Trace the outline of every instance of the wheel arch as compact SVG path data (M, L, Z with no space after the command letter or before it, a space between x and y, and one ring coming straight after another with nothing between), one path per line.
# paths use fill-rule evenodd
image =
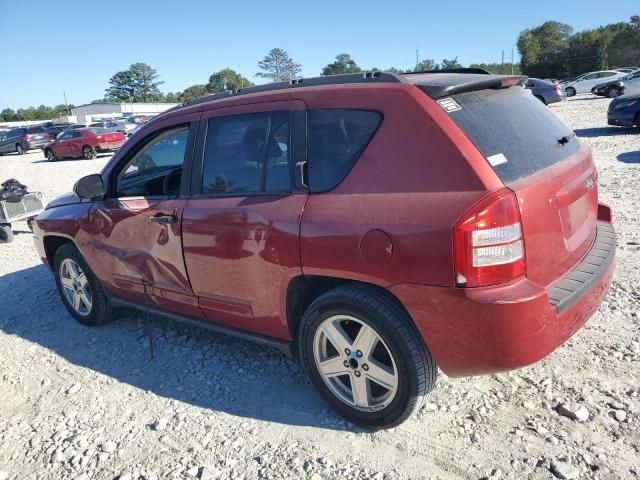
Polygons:
M71 239L67 237L59 235L46 235L43 239L43 243L47 261L50 267L53 269L55 256L59 248L66 244L70 243L75 245L75 242Z
M290 337L293 340L292 345L294 352L297 353L297 347L299 336L300 325L304 314L313 301L325 293L335 288L348 285L365 287L382 294L393 302L405 312L415 326L415 323L407 310L400 300L389 290L379 285L357 280L347 278L313 275L306 276L302 274L292 279L287 287L286 314L287 325Z

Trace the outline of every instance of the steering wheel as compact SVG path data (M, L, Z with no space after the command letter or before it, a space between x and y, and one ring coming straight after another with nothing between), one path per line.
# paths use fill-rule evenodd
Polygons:
M181 181L182 167L178 167L169 171L164 178L163 183L163 194L169 197L173 194L179 195L180 191Z

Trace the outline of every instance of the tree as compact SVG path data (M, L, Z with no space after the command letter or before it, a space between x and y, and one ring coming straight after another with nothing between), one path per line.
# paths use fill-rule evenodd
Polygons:
M163 96L158 88L163 82L158 80L159 76L154 68L144 63L136 63L131 65L128 70L118 72L112 76L109 81L110 87L106 89L106 99L114 101L144 102L157 101Z
M469 66L471 68L478 68L483 69L491 73L496 74L506 75L515 74L521 74L521 68L519 63L514 63L512 71L512 63L476 63Z
M16 117L16 113L13 109L9 108L4 108L0 113L0 119L2 119L2 121L8 121L6 122L13 121L17 121Z
M568 75L566 64L568 41L573 32L572 27L564 23L553 21L548 21L532 29L527 29L520 33L518 40L518 49L521 55L521 65L523 73L531 76L545 78L552 77L556 78Z
M445 70L448 69L452 69L463 68L463 66L457 61L457 57L453 58L455 59L443 59L441 63L438 67L437 69L441 69Z
M630 17L630 23L633 28L636 29L640 30L640 15L634 15Z
M422 71L430 71L436 69L436 64L434 60L432 59L423 59L417 63L415 67L415 71L419 72Z
M358 73L363 71L351 57L350 54L345 53L341 53L336 56L334 62L329 64L324 67L322 71L322 75L334 75L339 74Z
M265 71L256 73L256 77L267 78L273 81L283 81L295 78L301 72L301 65L294 62L285 50L278 48L272 48L262 61L258 62L258 67Z
M177 103L179 102L178 95L181 93L177 92L175 93L171 92L167 92L164 96L164 97L163 101L167 103Z
M196 98L209 94L209 92L206 85L202 84L195 84L185 89L183 92L178 95L178 100L181 102L187 102Z
M209 78L209 82L207 86L208 91L213 93L218 92L222 92L228 90L234 90L254 86L254 84L237 72L230 68L225 68L217 72L214 72Z

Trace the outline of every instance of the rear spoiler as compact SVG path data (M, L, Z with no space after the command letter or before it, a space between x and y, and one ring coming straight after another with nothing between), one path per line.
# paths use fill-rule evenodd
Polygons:
M514 76L478 74L468 74L464 75L460 75L452 82L450 78L448 81L429 81L428 77L413 83L434 99L472 91L488 89L497 89L508 88L514 86L521 86L525 84L529 77L520 75Z

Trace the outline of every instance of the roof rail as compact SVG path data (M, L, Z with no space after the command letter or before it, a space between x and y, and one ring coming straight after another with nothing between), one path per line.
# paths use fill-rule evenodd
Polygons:
M472 68L459 68L445 69L433 70L419 71L405 72L402 74L427 74L450 73L475 74L484 74L491 75L492 73L484 69L483 68Z
M271 83L250 87L202 96L182 104L182 106L190 106L211 101L233 97L241 95L293 88L328 85L359 83L405 83L403 79L398 75L390 72L385 72L375 71L350 74L345 74L306 78L295 79L288 81Z

